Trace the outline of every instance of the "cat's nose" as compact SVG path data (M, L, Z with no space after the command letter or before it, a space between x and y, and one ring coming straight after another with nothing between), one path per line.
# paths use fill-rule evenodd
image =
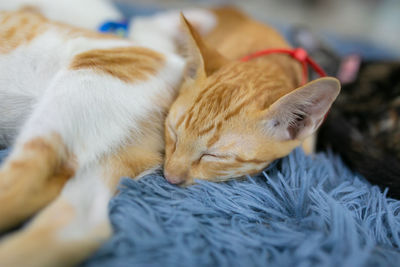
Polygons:
M177 175L169 172L165 170L164 171L164 176L169 183L178 185L184 183L185 181L185 180L184 176L180 175Z

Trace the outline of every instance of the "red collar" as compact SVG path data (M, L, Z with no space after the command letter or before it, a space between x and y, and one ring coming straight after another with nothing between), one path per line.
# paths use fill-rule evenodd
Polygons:
M242 63L258 57L276 53L287 54L288 54L301 63L302 65L303 70L302 85L306 84L308 79L308 65L310 65L314 70L316 72L322 77L326 77L326 74L322 68L314 61L309 57L306 51L302 48L297 48L293 49L268 49L259 51L249 55L242 58L241 59Z

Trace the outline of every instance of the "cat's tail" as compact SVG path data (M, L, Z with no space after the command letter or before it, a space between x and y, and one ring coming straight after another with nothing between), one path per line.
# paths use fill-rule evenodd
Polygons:
M377 185L382 189L389 188L388 195L395 198L400 199L400 161L395 157L385 152L380 148L373 145L373 143L364 136L345 119L345 117L334 110L332 110L327 119L321 128L318 138L318 146L321 150L329 147L335 152L339 154L350 167L361 174L370 182Z

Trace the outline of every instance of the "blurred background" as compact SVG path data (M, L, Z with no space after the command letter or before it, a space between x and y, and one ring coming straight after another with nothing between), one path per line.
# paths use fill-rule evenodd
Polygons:
M178 8L229 4L233 4L243 9L256 18L261 21L271 23L281 29L292 25L304 25L315 31L333 35L336 39L330 41L335 42L337 37L365 44L364 41L377 45L383 50L387 49L400 56L400 0L113 0L118 6L132 5L143 12L155 9L172 8Z

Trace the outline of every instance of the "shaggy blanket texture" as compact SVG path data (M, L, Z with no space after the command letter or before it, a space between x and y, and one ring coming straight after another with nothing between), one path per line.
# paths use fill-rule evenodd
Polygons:
M181 188L170 184L158 173L151 174L138 181L127 179L122 180L119 193L110 203L110 217L115 230L114 236L90 259L83 263L82 267L165 266L328 266L397 266L400 261L400 201L388 198L375 186L371 186L362 178L353 173L336 157L330 154L318 154L312 158L304 155L302 151L298 149L285 158L277 162L259 175L240 181L217 183L198 181L199 184L186 188ZM5 154L0 150L0 157Z
M127 178L122 181L119 194L110 203L110 215L115 231L113 238L82 266L89 267L113 266L280 266L397 266L400 261L400 202L386 197L377 187L369 185L364 179L349 171L338 158L330 154L319 154L312 158L304 155L301 150L297 150L261 174L242 181L233 181L219 184L201 181L196 185L186 188L181 188L170 184L158 173L150 174L138 182Z
M199 184L186 188L182 188L169 184L160 173L153 173L138 181L123 179L120 186L120 192L110 203L110 217L116 233L94 256L81 265L84 267L166 266L280 266L350 266L397 266L400 261L400 201L388 198L375 186L371 186L361 177L353 173L334 155L321 153L311 158L298 149L285 158L275 163L261 174L244 180L221 183L198 181ZM0 157L5 154L0 150Z

